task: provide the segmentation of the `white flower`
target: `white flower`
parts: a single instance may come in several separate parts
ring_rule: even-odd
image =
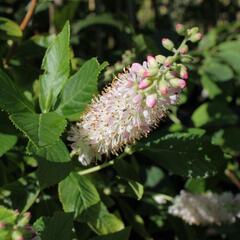
[[[240,217],[240,196],[239,194],[235,196],[231,193],[227,192],[222,194],[218,194],[210,192],[203,194],[197,194],[189,193],[185,191],[181,191],[180,195],[176,197],[173,202],[173,205],[169,207],[169,213],[175,216],[182,218],[186,222],[191,225],[202,225],[215,224],[220,225],[223,223],[231,223],[235,222],[237,217]]]
[[[180,78],[180,73],[182,68],[187,69],[181,64],[173,63],[167,67],[158,61],[159,56],[154,57],[148,56],[147,60],[142,65],[138,63],[133,63],[129,69],[121,74],[115,79],[110,87],[106,88],[102,94],[93,100],[87,110],[82,116],[80,120],[70,132],[68,140],[73,141],[72,147],[74,153],[79,155],[79,160],[83,165],[87,165],[96,159],[101,159],[102,155],[118,154],[118,152],[122,150],[125,145],[133,143],[142,137],[147,135],[159,123],[160,119],[164,117],[170,105],[175,104],[179,98],[179,94],[186,85],[185,80]]]

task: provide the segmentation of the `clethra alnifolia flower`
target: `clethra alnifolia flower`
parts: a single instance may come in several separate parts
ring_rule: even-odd
[[[99,96],[92,100],[86,111],[81,117],[80,121],[71,130],[68,139],[73,142],[72,146],[73,154],[78,154],[80,162],[84,165],[91,164],[94,160],[101,159],[102,155],[118,154],[118,152],[122,150],[125,145],[134,143],[137,140],[148,134],[159,122],[166,114],[170,106],[177,103],[180,94],[187,84],[188,75],[187,68],[181,63],[181,59],[189,56],[179,52],[193,36],[197,34],[196,29],[185,31],[185,37],[179,48],[175,49],[173,42],[168,39],[163,39],[163,46],[168,50],[173,52],[173,56],[167,58],[161,55],[153,56],[148,56],[146,60],[142,64],[138,63],[134,63],[114,80],[110,87],[107,87]]]
[[[235,196],[231,193],[227,192],[220,194],[209,192],[202,194],[195,194],[184,191],[181,191],[180,195],[174,198],[173,205],[169,207],[168,212],[173,215],[182,218],[186,222],[191,225],[209,225],[213,224],[220,225],[224,223],[232,223],[236,221],[236,219],[240,217],[240,193]]]

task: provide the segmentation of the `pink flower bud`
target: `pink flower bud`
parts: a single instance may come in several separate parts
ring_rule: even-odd
[[[181,79],[187,80],[189,77],[187,72],[185,73],[181,76],[183,78]]]
[[[179,49],[180,54],[181,53],[182,54],[186,54],[188,51],[188,47],[189,46],[185,45],[183,46]]]
[[[5,227],[5,223],[1,222],[0,223],[0,229],[3,229]]]
[[[137,104],[141,102],[142,98],[142,95],[139,94],[137,95],[133,98],[133,102]]]
[[[157,102],[157,98],[155,94],[151,94],[153,95],[148,95],[146,99],[146,105],[151,108],[153,108],[156,104]]]
[[[186,87],[186,81],[182,80],[184,79],[175,78],[174,79],[170,79],[170,83],[173,87],[180,88],[182,89]]]
[[[163,47],[170,51],[172,51],[174,47],[174,43],[169,39],[168,38],[164,38],[163,37],[162,42]]]
[[[148,55],[147,58],[148,63],[152,63],[156,61],[154,57],[150,55]]]
[[[143,73],[143,77],[146,78],[150,76],[150,75],[149,71],[145,70]]]
[[[179,79],[179,80],[178,84],[181,89],[184,89],[186,86],[186,81],[182,80],[184,79]]]
[[[148,87],[149,86],[149,82],[148,81],[144,79],[144,80],[141,81],[138,86],[140,90],[141,89],[144,89]]]
[[[160,90],[160,93],[164,96],[168,94],[168,88],[165,86],[161,86],[159,90]]]
[[[202,34],[198,32],[198,33],[195,34],[190,37],[190,41],[192,42],[196,42],[200,40],[201,40],[203,35]]]
[[[181,66],[180,73],[180,77],[185,80],[189,79],[188,78],[188,75],[187,68],[183,66],[182,68]]]
[[[178,34],[182,35],[183,34],[184,34],[185,29],[184,25],[183,25],[179,23],[177,24],[176,24],[175,28]]]

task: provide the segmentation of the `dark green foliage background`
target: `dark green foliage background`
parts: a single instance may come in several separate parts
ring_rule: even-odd
[[[175,197],[181,189],[200,193],[209,190],[219,193],[226,191],[237,193],[239,189],[224,172],[230,172],[240,179],[239,161],[240,157],[240,46],[239,1],[223,0],[208,1],[198,0],[123,0],[110,1],[98,0],[59,0],[51,1],[39,0],[33,18],[23,33],[18,26],[26,12],[27,0],[2,0],[0,6],[0,113],[0,205],[10,209],[17,209],[21,212],[30,211],[32,215],[31,223],[42,240],[59,240],[78,239],[82,240],[173,239],[237,239],[239,235],[239,221],[228,226],[193,227],[167,214],[167,205],[163,206],[154,201],[154,196],[161,193]],[[160,44],[162,37],[170,37],[177,45],[182,39],[175,33],[174,26],[179,22],[191,26],[198,26],[205,36],[200,43],[191,45],[191,54],[195,61],[188,65],[190,76],[188,87],[183,94],[179,106],[170,108],[169,115],[149,137],[126,149],[124,153],[117,157],[111,157],[115,160],[112,166],[87,175],[75,157],[71,158],[67,133],[70,127],[79,117],[93,96],[112,80],[115,75],[134,61],[143,61],[147,54],[169,54]]]

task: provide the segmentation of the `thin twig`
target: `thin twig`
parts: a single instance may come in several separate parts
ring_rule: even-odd
[[[37,4],[37,0],[31,0],[30,5],[25,16],[20,24],[20,28],[23,32],[24,31],[28,24],[31,18],[32,17]],[[6,56],[4,60],[3,61],[4,66],[7,68],[10,60],[16,49],[18,43],[14,42],[11,47],[10,47]]]
[[[231,170],[227,169],[225,171],[226,176],[238,187],[239,190],[240,188],[240,181]]]
[[[28,24],[33,14],[36,7],[37,1],[38,0],[31,0],[30,5],[27,12],[20,25],[20,29],[23,31],[24,31]]]

